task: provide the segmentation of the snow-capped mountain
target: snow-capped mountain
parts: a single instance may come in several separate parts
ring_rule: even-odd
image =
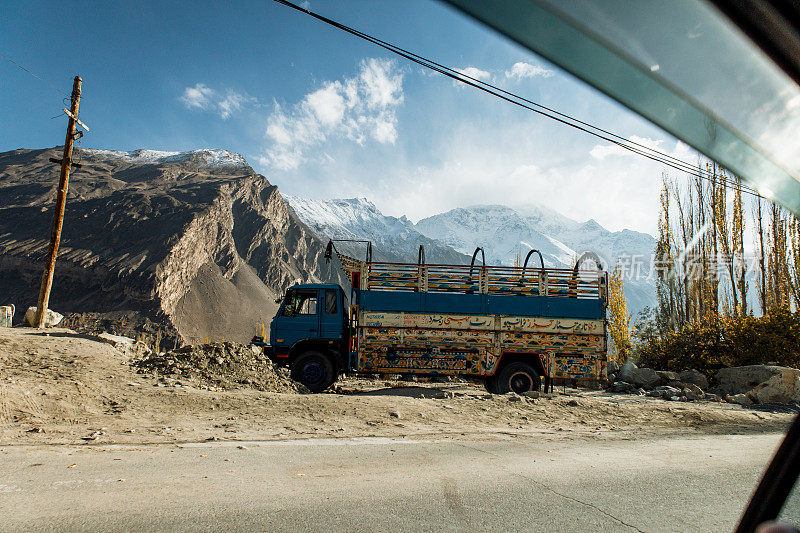
[[[604,268],[611,269],[618,259],[625,261],[634,256],[641,266],[641,276],[637,279],[625,279],[625,290],[629,310],[635,314],[644,307],[655,304],[654,284],[646,279],[650,266],[650,258],[655,246],[655,239],[648,234],[627,230],[612,233],[593,220],[580,222],[542,206],[528,206],[516,209],[500,205],[484,205],[459,208],[423,219],[415,225],[404,216],[399,218],[383,215],[373,203],[364,198],[321,201],[291,196],[283,196],[299,217],[321,238],[365,239],[373,242],[373,257],[377,260],[416,262],[419,244],[425,245],[427,263],[455,263],[468,264],[477,245],[483,247],[488,265],[513,265],[518,256],[523,258],[531,248],[539,249],[547,267],[572,268],[577,257],[585,251],[593,251],[601,257]],[[336,244],[339,249],[357,257],[364,256],[364,247],[359,245]]]
[[[416,262],[418,258],[419,246],[424,245],[427,263],[445,263],[468,264],[470,259],[447,245],[421,234],[406,217],[397,218],[383,215],[374,204],[365,198],[339,199],[322,201],[284,195],[285,199],[304,223],[321,239],[354,239],[371,241],[373,246],[373,259],[381,261]],[[338,249],[354,257],[363,258],[366,251],[363,244],[335,243]]]
[[[579,252],[590,250],[598,254],[605,262],[604,267],[611,268],[620,257],[635,257],[634,261],[644,261],[649,269],[650,257],[653,253],[655,248],[655,240],[650,234],[625,229],[615,232],[611,232],[592,219],[582,223],[576,221],[542,206],[531,205],[515,209],[526,221],[530,226],[545,234],[550,236]]]
[[[423,234],[445,243],[463,253],[471,255],[477,246],[481,246],[485,251],[487,264],[504,265],[513,265],[518,254],[523,256],[532,248],[538,249],[542,254],[546,266],[562,268],[572,264],[575,251],[563,243],[535,229],[517,212],[509,207],[498,205],[488,205],[454,209],[450,211],[420,220],[414,227]]]
[[[237,167],[250,168],[246,160],[240,154],[221,149],[201,149],[181,152],[175,151],[160,151],[145,149],[126,151],[103,150],[97,149],[81,149],[79,155],[84,154],[93,158],[118,159],[128,163],[140,165],[145,164],[188,163],[193,163],[208,167],[221,167],[228,168]]]

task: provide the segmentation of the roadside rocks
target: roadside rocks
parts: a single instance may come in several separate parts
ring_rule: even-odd
[[[705,392],[698,386],[694,384],[687,383],[682,391],[682,395],[686,397],[688,401],[693,401],[700,400],[705,398]]]
[[[638,368],[633,362],[627,362],[621,367],[617,376],[618,380],[624,382],[646,389],[650,389],[660,384],[663,380],[655,370],[648,368]]]
[[[721,369],[716,376],[718,383],[713,390],[723,396],[727,402],[747,406],[759,404],[765,406],[780,404],[794,404],[800,408],[800,370],[773,364],[767,365],[753,365]]]
[[[118,351],[130,357],[139,358],[149,355],[152,351],[144,342],[135,340],[128,337],[103,332],[96,336],[97,340],[110,344]]]
[[[648,392],[646,396],[653,397],[657,397],[665,399],[670,399],[673,397],[680,397],[682,391],[678,388],[669,386],[659,386]]]
[[[669,383],[672,382],[680,382],[682,381],[679,376],[679,374],[671,371],[662,371],[660,370],[656,372],[663,382]]]
[[[748,394],[755,397],[758,403],[768,403],[772,402],[785,403],[796,401],[800,401],[800,370],[790,369],[773,376],[765,382],[759,385]]]
[[[247,346],[226,342],[186,346],[167,352],[151,352],[133,361],[132,365],[141,373],[151,373],[164,377],[198,383],[202,388],[229,389],[247,387],[270,392],[307,393],[306,387],[290,379],[287,369],[276,367],[262,352],[255,352]]]
[[[610,391],[618,393],[632,393],[637,391],[636,387],[629,383],[624,381],[616,381],[611,384]]]
[[[658,385],[662,382],[662,378],[655,370],[648,368],[637,368],[632,371],[631,376],[632,380],[631,383],[636,386],[646,389],[650,389]]]
[[[709,387],[709,382],[707,377],[702,373],[695,369],[685,370],[681,372],[677,375],[679,381],[686,384],[691,384],[696,386],[703,390],[707,390]]]
[[[606,366],[611,384],[608,389],[610,392],[636,394],[673,401],[695,401],[705,399],[706,395],[704,389],[708,387],[708,380],[703,374],[694,369],[678,373],[670,371],[655,370],[650,368],[640,368],[630,361],[619,367],[610,363]],[[617,373],[611,373],[611,369],[618,369]]]
[[[44,327],[53,327],[59,324],[64,318],[61,314],[49,309],[45,310]],[[35,327],[35,323],[37,311],[37,306],[30,306],[27,310],[24,316],[24,324],[29,327]]]
[[[716,374],[715,379],[717,384],[715,388],[720,394],[733,396],[747,393],[759,385],[768,381],[774,376],[780,375],[791,368],[774,365],[749,365],[747,366],[732,367],[720,369]]]
[[[633,372],[639,368],[632,362],[627,362],[619,368],[617,375],[618,380],[628,383],[633,383]]]
[[[709,393],[709,380],[704,374],[695,369],[678,372],[654,370],[649,368],[640,368],[630,362],[619,367],[617,373],[609,373],[609,392],[645,395],[649,397],[673,401],[723,401],[745,406],[760,404],[775,404],[800,403],[800,370],[776,365],[754,365],[721,369],[717,372],[715,385]],[[616,368],[609,364],[608,370]]]
[[[665,400],[678,401],[695,401],[704,399],[706,395],[697,385],[687,384],[682,388],[675,387],[667,385],[658,386],[649,391],[646,395],[650,397],[660,398]]]
[[[738,394],[734,395],[726,395],[725,400],[729,403],[733,403],[745,406],[751,405],[755,403],[748,395],[744,394]]]

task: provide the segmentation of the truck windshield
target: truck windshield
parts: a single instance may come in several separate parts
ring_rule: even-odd
[[[290,291],[287,296],[286,303],[283,314],[285,316],[308,315],[314,315],[317,311],[317,291]]]

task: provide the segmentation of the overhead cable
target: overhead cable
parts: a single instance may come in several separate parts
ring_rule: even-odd
[[[604,140],[631,152],[695,177],[709,181],[756,196],[760,196],[755,190],[727,176],[706,170],[668,154],[616,134],[526,98],[470,76],[450,67],[444,65],[318,14],[286,0],[273,0],[278,3],[308,15],[323,22],[374,44],[424,67],[513,104]]]

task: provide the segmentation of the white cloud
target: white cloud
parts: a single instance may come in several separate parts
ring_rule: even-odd
[[[230,89],[227,93],[225,98],[216,103],[221,119],[227,119],[235,112],[240,110],[245,103],[255,100],[235,92]]]
[[[180,99],[186,106],[188,108],[194,108],[207,109],[215,92],[211,89],[200,83],[198,83],[193,87],[187,87]]]
[[[469,66],[462,69],[455,69],[459,72],[469,77],[484,81],[487,81],[491,79],[491,73],[473,66]]]
[[[385,144],[394,144],[397,138],[396,122],[397,123],[396,117],[387,115],[387,116],[378,117],[375,121],[373,135],[376,141]]]
[[[183,102],[187,109],[198,109],[213,112],[217,114],[224,120],[226,120],[248,103],[257,101],[256,99],[229,89],[225,92],[225,96],[221,97],[217,91],[208,87],[201,83],[197,83],[194,87],[186,87],[179,101]]]
[[[524,78],[532,78],[537,77],[548,78],[554,75],[553,71],[540,66],[522,62],[517,62],[512,66],[510,70],[505,72],[505,76],[508,78],[513,78],[517,80],[520,80]]]
[[[306,10],[310,10],[311,8],[311,3],[307,0],[303,0],[305,1],[300,2],[299,6]]]
[[[338,81],[329,84],[323,88],[307,95],[304,101],[304,105],[317,119],[322,126],[332,126],[341,122],[344,116],[346,109],[346,105],[345,98],[342,93],[342,85]]]
[[[363,146],[369,138],[381,144],[394,144],[397,138],[397,126],[396,109],[403,101],[403,75],[392,60],[370,58],[360,62],[358,75],[340,80],[325,82],[320,88],[304,96],[301,101],[286,109],[277,103],[268,119],[265,134],[269,145],[258,161],[264,166],[287,170],[296,169],[306,160],[308,151],[313,147],[332,139],[344,138]]]

